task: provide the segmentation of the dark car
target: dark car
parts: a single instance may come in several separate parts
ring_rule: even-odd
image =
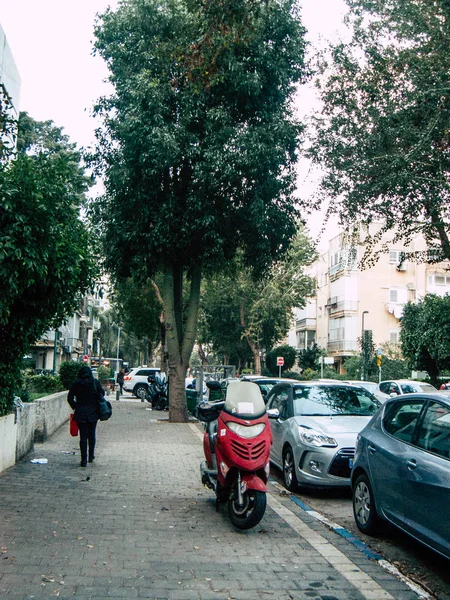
[[[337,381],[329,383],[317,381],[303,382],[285,380],[274,387],[268,395],[267,403],[273,438],[270,457],[272,462],[282,470],[285,486],[292,491],[300,485],[304,486],[337,487],[349,486],[357,435],[381,405],[366,389]]]
[[[372,534],[378,532],[382,519],[390,522],[412,536],[450,559],[450,397],[437,391],[435,394],[409,394],[390,399],[361,432],[358,439],[352,476],[354,518],[358,527],[363,533]]]
[[[265,402],[267,402],[267,398],[269,393],[274,386],[283,381],[282,379],[273,377],[261,377],[256,378],[254,375],[251,379],[244,376],[240,379],[243,381],[250,381],[254,383],[259,386],[262,395]],[[285,381],[289,380],[284,380]]]

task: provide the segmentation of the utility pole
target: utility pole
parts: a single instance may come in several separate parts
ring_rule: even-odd
[[[365,315],[369,313],[370,312],[366,310],[362,312],[362,320],[361,341],[362,358],[361,363],[361,380],[362,382],[365,378],[365,363],[366,359],[365,344],[365,327],[364,325]]]

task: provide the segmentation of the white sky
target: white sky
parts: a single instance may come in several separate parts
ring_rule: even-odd
[[[95,123],[90,114],[94,101],[108,90],[104,80],[108,75],[102,59],[91,56],[94,24],[96,13],[102,13],[108,6],[115,7],[119,3],[115,0],[0,0],[0,23],[3,28],[22,80],[20,110],[27,111],[35,120],[53,120],[55,125],[63,127],[71,140],[81,146],[88,146],[94,142]],[[299,0],[303,6],[303,22],[308,31],[308,39],[315,44],[320,44],[340,30],[345,7],[344,0]],[[300,166],[300,184],[302,188],[314,188],[315,175],[309,175],[305,165]],[[310,91],[304,89],[300,98],[301,108],[306,112],[315,105],[314,97]],[[314,230],[312,222],[310,228]]]

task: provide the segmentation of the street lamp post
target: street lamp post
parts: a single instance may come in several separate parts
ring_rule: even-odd
[[[365,380],[364,379],[365,373],[365,341],[364,339],[365,327],[364,325],[365,315],[369,313],[370,312],[366,310],[362,312],[362,319],[361,340],[362,356],[361,367],[361,381]]]

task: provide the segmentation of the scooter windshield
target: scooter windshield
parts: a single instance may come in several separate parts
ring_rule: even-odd
[[[230,382],[227,388],[224,409],[228,413],[241,416],[250,419],[259,417],[265,413],[266,407],[258,385],[252,382],[244,381],[237,381],[235,382]]]

